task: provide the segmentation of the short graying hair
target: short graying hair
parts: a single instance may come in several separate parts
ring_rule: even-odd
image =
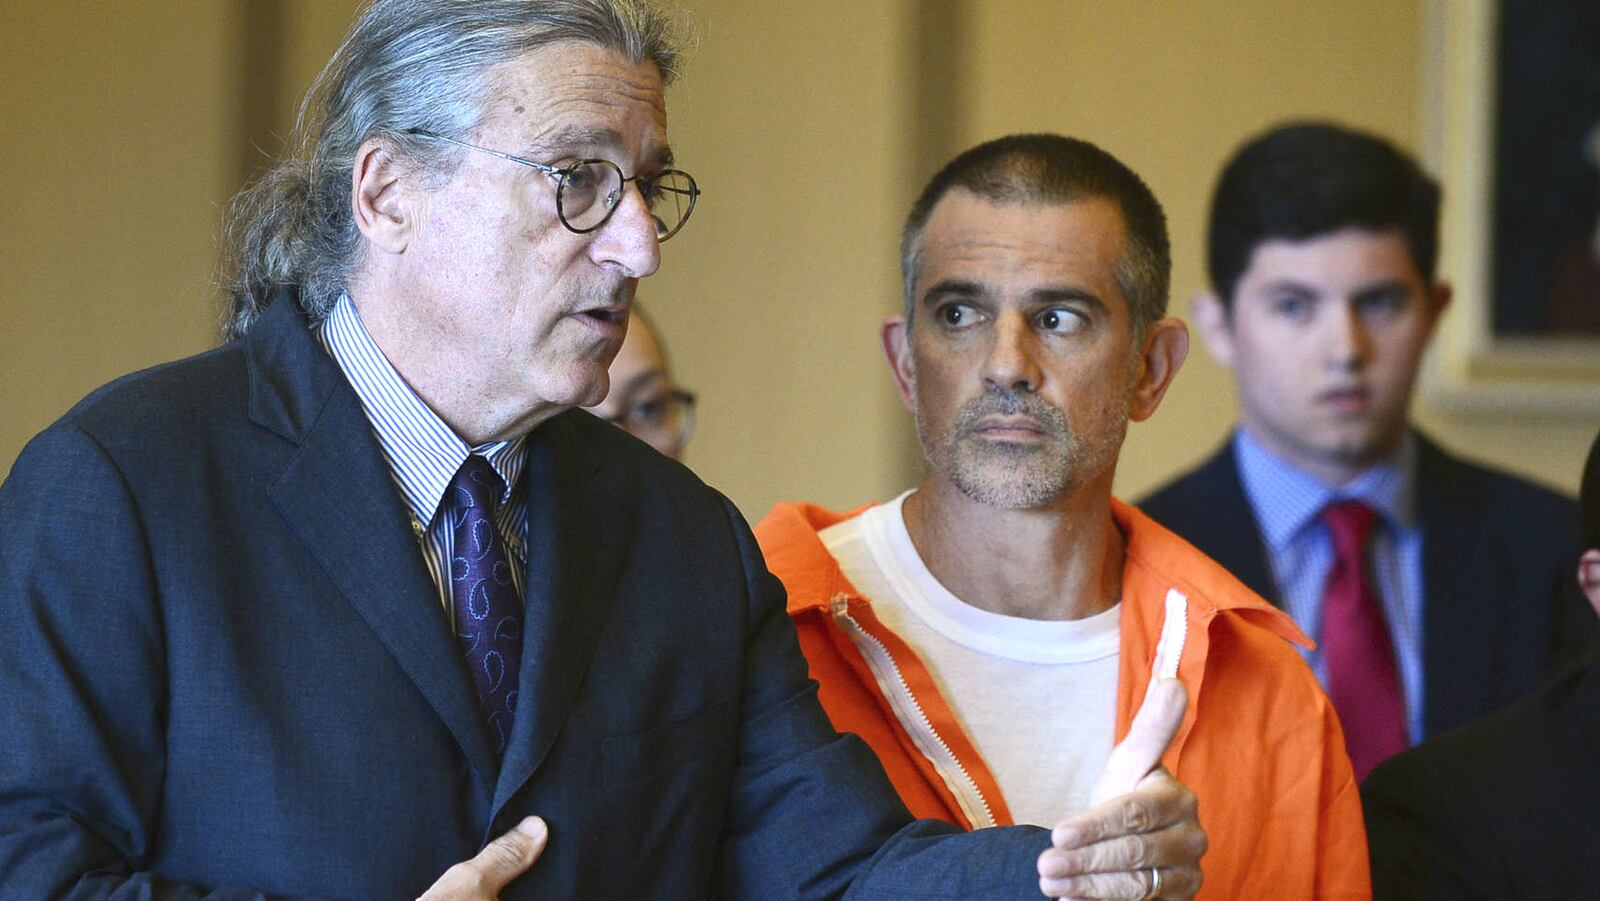
[[[914,315],[916,279],[919,273],[926,227],[935,207],[952,189],[963,189],[993,203],[1057,205],[1098,197],[1113,201],[1120,210],[1127,235],[1127,246],[1117,267],[1116,282],[1129,304],[1136,349],[1151,325],[1167,313],[1171,263],[1164,211],[1150,189],[1136,173],[1105,151],[1088,142],[1053,134],[1024,134],[1004,137],[976,146],[957,156],[931,179],[911,209],[902,232],[900,260],[907,320]]]
[[[357,150],[368,139],[380,138],[410,165],[443,178],[451,173],[463,150],[407,134],[412,128],[464,139],[480,126],[496,86],[487,71],[556,42],[582,42],[614,50],[636,63],[653,62],[666,85],[676,76],[681,51],[679,22],[649,0],[372,0],[361,12],[301,104],[287,157],[233,199],[225,228],[222,279],[230,296],[224,331],[227,338],[242,337],[280,289],[294,288],[302,311],[314,322],[327,316],[361,257],[363,246],[351,211],[351,174]]]

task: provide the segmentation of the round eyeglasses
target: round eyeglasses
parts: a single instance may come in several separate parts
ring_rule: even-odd
[[[678,457],[692,432],[696,396],[691,392],[680,389],[666,389],[641,398],[630,400],[622,410],[614,414],[601,417],[649,444],[667,456]]]
[[[700,193],[694,178],[682,170],[672,169],[626,177],[615,163],[604,159],[582,159],[562,168],[471,144],[422,129],[409,129],[408,134],[440,141],[487,154],[538,170],[555,179],[558,218],[568,230],[581,234],[592,232],[603,226],[619,206],[628,182],[635,182],[651,214],[658,241],[665,241],[680,230],[691,214]]]

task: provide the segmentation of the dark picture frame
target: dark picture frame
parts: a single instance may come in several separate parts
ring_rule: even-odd
[[[1441,273],[1455,285],[1455,304],[1443,320],[1423,388],[1432,402],[1448,407],[1509,411],[1600,412],[1600,5],[1591,0],[1430,0],[1426,19],[1423,118],[1428,157],[1444,184]]]

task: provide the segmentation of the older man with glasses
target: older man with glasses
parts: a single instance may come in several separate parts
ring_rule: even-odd
[[[682,467],[575,407],[602,400],[636,290],[692,211],[699,190],[672,162],[662,94],[678,60],[664,16],[635,0],[374,0],[360,15],[306,101],[291,155],[236,200],[230,232],[235,274],[228,342],[207,354],[126,377],[95,393],[29,443],[0,495],[0,898],[617,898],[1038,897],[1040,868],[1104,866],[1147,840],[1139,825],[1192,818],[1192,798],[1145,791],[1056,833],[1020,829],[963,835],[945,824],[911,821],[863,744],[834,732],[817,702],[781,598],[738,511]],[[1128,755],[1129,785],[1151,766],[1176,724],[1170,708]],[[1147,839],[1194,863],[1193,825]]]

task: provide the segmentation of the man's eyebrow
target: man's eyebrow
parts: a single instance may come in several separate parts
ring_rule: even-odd
[[[631,400],[633,394],[655,381],[666,382],[665,372],[662,368],[656,367],[634,375],[627,380],[623,385],[619,386],[619,395],[626,399]]]
[[[1389,295],[1398,294],[1409,295],[1411,290],[1409,285],[1398,279],[1383,279],[1359,287],[1353,294],[1357,297],[1367,297],[1381,295]]]
[[[1102,311],[1107,309],[1106,304],[1094,293],[1084,288],[1066,285],[1038,287],[1028,292],[1029,300],[1037,304],[1044,305],[1075,303],[1087,305]]]
[[[597,152],[603,149],[620,149],[624,143],[621,133],[611,128],[576,125],[568,125],[549,134],[538,137],[529,146],[524,154],[534,159],[568,153],[577,150]],[[670,167],[675,160],[669,146],[652,144],[645,158],[648,163],[661,167]]]
[[[1038,305],[1045,305],[1075,303],[1091,306],[1102,311],[1106,310],[1106,304],[1094,293],[1084,288],[1071,285],[1051,285],[1027,291],[1028,302]],[[981,283],[963,279],[953,278],[943,280],[930,287],[922,296],[922,303],[927,305],[949,298],[980,298],[992,293]]]
[[[1284,277],[1269,282],[1263,287],[1263,291],[1269,293],[1276,293],[1280,292],[1300,294],[1310,296],[1317,296],[1320,292],[1316,287],[1296,280],[1291,277]]]
[[[961,279],[950,278],[942,280],[932,286],[924,292],[921,301],[925,305],[930,304],[947,297],[965,297],[972,298],[984,296],[988,293],[984,286],[977,282]]]

